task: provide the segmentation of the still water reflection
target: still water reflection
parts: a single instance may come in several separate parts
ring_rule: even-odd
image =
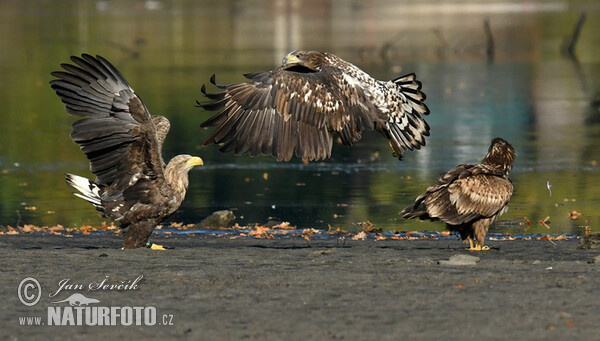
[[[356,223],[368,220],[380,228],[403,230],[441,230],[444,224],[401,220],[398,212],[434,181],[440,173],[460,163],[477,161],[484,155],[492,138],[500,135],[512,143],[519,152],[512,175],[516,190],[508,212],[501,219],[511,223],[498,225],[496,231],[522,232],[525,227],[518,224],[525,216],[533,222],[527,233],[584,233],[586,227],[600,229],[600,151],[600,116],[598,111],[600,70],[598,36],[600,22],[586,21],[577,44],[578,62],[564,56],[560,49],[582,11],[598,15],[600,8],[585,3],[563,2],[524,5],[517,2],[457,4],[338,1],[141,1],[120,3],[108,1],[0,2],[0,94],[2,129],[0,136],[0,225],[26,224],[75,226],[102,222],[90,205],[72,196],[62,176],[67,171],[91,177],[85,157],[68,137],[73,120],[48,85],[49,74],[71,55],[86,52],[103,55],[119,68],[153,113],[166,115],[173,126],[164,148],[166,159],[181,152],[202,155],[206,166],[192,170],[190,189],[181,210],[169,221],[197,222],[217,209],[233,209],[241,224],[284,220],[301,227],[358,229]],[[337,144],[329,161],[305,164],[295,159],[288,163],[277,163],[268,157],[251,158],[219,153],[214,147],[199,148],[210,131],[198,127],[210,114],[194,107],[194,101],[200,98],[200,87],[215,72],[220,83],[242,81],[242,73],[273,68],[288,51],[299,48],[328,50],[354,63],[379,79],[391,78],[403,73],[415,72],[424,85],[431,114],[428,119],[432,134],[423,150],[407,154],[402,163],[393,158],[385,141],[370,133],[351,149]],[[482,24],[487,17],[491,29],[493,48]],[[584,214],[576,221],[568,219],[568,212],[575,210]],[[535,222],[550,216],[550,230]]]

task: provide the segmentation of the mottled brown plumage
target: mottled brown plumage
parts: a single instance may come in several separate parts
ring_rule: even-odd
[[[490,225],[505,210],[513,192],[513,186],[509,178],[509,173],[516,155],[514,148],[506,141],[501,138],[494,138],[487,154],[479,165],[462,164],[440,176],[436,185],[429,187],[426,192],[417,198],[414,205],[405,208],[401,213],[404,218],[414,218],[440,220],[445,222],[449,230],[459,232],[463,240],[468,240],[471,250],[480,250],[485,249],[483,243]],[[471,244],[474,238],[476,241],[476,245]]]
[[[183,201],[188,185],[188,172],[193,166],[202,164],[202,159],[188,155],[177,155],[166,165],[162,157],[162,146],[170,127],[169,121],[163,116],[151,116],[144,104],[117,69],[102,57],[84,54],[80,57],[71,56],[72,64],[60,64],[66,71],[56,71],[51,74],[58,79],[50,81],[51,86],[64,103],[69,114],[86,117],[73,123],[72,139],[78,143],[90,162],[90,169],[96,176],[95,182],[73,174],[66,173],[67,183],[78,191],[75,195],[92,203],[103,215],[119,223],[125,238],[124,248],[133,248],[144,246],[156,225],[176,211]]]
[[[217,85],[212,77],[211,82],[224,91],[208,94],[203,85],[202,92],[212,101],[208,103],[198,103],[203,109],[219,112],[203,123],[203,127],[218,126],[203,145],[222,144],[221,151],[233,151],[236,155],[248,153],[252,156],[264,154],[273,156],[279,161],[290,160],[293,154],[305,160],[318,160],[330,157],[335,133],[339,134],[343,143],[349,146],[360,139],[364,129],[375,129],[388,139],[393,150],[400,159],[405,150],[418,149],[425,144],[425,136],[429,136],[429,127],[423,117],[430,112],[424,103],[425,95],[420,91],[421,83],[411,74],[389,81],[377,81],[354,65],[326,52],[306,51],[294,51],[285,57],[281,66],[271,71],[245,74],[249,81],[225,86]]]

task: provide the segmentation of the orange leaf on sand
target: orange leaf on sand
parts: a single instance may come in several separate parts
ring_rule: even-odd
[[[296,226],[290,226],[292,225],[288,222],[283,222],[279,224],[272,227],[274,229],[296,229]]]
[[[466,288],[462,283],[459,284],[454,286],[454,288],[458,290],[462,290]]]
[[[106,221],[103,221],[102,224],[102,230],[117,230],[117,226],[111,223],[109,226],[107,222],[106,224]]]
[[[275,237],[270,234],[267,232],[271,230],[270,229],[264,226],[259,226],[255,228],[257,229],[251,231],[248,235],[257,238],[262,238],[271,239]]]
[[[24,225],[23,227],[19,227],[20,231],[24,233],[29,233],[34,231],[35,230],[35,226],[31,225]]]
[[[378,241],[382,240],[386,240],[387,238],[388,237],[377,235],[375,235],[375,239]]]
[[[55,226],[49,227],[50,232],[61,231],[65,230],[63,226],[61,225],[57,225]]]
[[[444,237],[446,237],[450,236],[450,232],[448,231],[444,231],[440,232],[440,235]]]
[[[366,240],[366,239],[368,235],[363,231],[359,232],[359,233],[352,237],[352,240]]]
[[[567,326],[570,327],[574,327],[575,325],[571,320],[567,320],[566,323]]]

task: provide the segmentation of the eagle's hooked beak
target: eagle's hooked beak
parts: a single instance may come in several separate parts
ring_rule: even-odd
[[[283,58],[282,63],[282,65],[286,65],[298,63],[300,62],[300,59],[296,57],[296,56],[293,51]]]
[[[186,166],[192,166],[190,167],[197,166],[202,166],[203,164],[203,160],[199,157],[193,156],[195,157],[190,158],[186,163]]]

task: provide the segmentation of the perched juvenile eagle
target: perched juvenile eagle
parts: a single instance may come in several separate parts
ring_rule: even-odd
[[[330,157],[333,141],[333,133],[338,133],[343,143],[348,146],[360,139],[365,128],[376,130],[389,140],[392,150],[400,159],[405,150],[419,149],[425,145],[425,136],[429,136],[429,127],[422,116],[430,113],[424,102],[426,95],[420,91],[421,84],[413,73],[390,81],[381,81],[374,79],[356,66],[339,58],[331,53],[311,51],[293,51],[284,58],[281,66],[272,71],[244,74],[251,81],[223,86],[216,85],[213,74],[211,82],[224,91],[207,94],[204,85],[201,92],[213,102],[198,104],[205,109],[220,112],[203,123],[202,127],[219,126],[203,145],[222,144],[221,151],[234,151],[236,155],[248,153],[252,156],[264,154],[273,156],[279,161],[289,161],[294,153],[304,160],[318,160]]]
[[[513,192],[513,186],[509,178],[509,173],[516,155],[514,148],[502,138],[494,138],[491,143],[488,153],[479,165],[462,164],[440,176],[436,185],[429,187],[426,192],[417,198],[414,205],[405,208],[402,212],[403,218],[418,218],[444,221],[449,230],[459,232],[463,240],[467,240],[470,246],[469,250],[478,251],[490,249],[483,246],[485,237],[489,227],[494,220],[504,212]],[[473,239],[477,239],[474,247]]]
[[[133,248],[144,246],[156,225],[176,211],[183,201],[188,185],[188,171],[194,166],[203,164],[201,158],[188,155],[178,155],[165,164],[161,155],[163,142],[170,128],[170,122],[164,117],[151,115],[122,75],[114,66],[102,57],[83,54],[81,58],[76,56],[70,57],[74,64],[60,64],[68,72],[56,71],[51,74],[59,79],[50,81],[52,87],[65,105],[69,114],[86,118],[74,122],[71,137],[80,147],[90,161],[90,169],[96,176],[95,182],[67,172],[66,179],[68,184],[80,192],[74,194],[93,204],[103,215],[118,222],[125,238],[124,248]]]

